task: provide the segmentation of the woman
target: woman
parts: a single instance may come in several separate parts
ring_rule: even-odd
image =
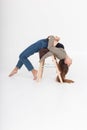
[[[48,49],[52,51],[52,47],[50,47],[50,45],[53,46],[55,46],[58,42],[60,39],[58,36],[53,37],[55,36],[50,36],[44,39],[39,40],[31,45],[27,48],[19,55],[19,59],[17,65],[16,66],[9,75],[9,77],[10,77],[17,73],[18,71],[22,66],[24,64],[28,71],[31,71],[33,75],[34,79],[34,81],[37,77],[37,71],[33,66],[29,59],[27,58],[29,57],[35,53],[39,52],[42,48],[47,48],[48,46]],[[59,57],[57,58],[62,59],[60,57],[62,54],[64,59],[65,57],[66,61],[66,64],[70,65],[71,63],[71,58],[70,60],[67,56],[66,58],[66,54],[65,50],[64,52],[61,50],[59,50]]]

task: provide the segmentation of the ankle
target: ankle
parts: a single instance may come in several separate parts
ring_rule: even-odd
[[[32,71],[33,75],[35,73],[37,73],[37,71],[38,70],[34,69]]]
[[[32,73],[35,80],[37,76],[37,70],[34,69],[31,71]]]

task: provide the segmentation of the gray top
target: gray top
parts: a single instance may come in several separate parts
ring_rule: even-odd
[[[58,48],[53,45],[55,38],[54,36],[49,36],[48,39],[49,37],[48,46],[49,52],[48,52],[42,57],[40,61],[41,61],[50,56],[54,55],[59,59],[65,59],[67,55],[67,54],[65,50],[66,49],[60,48]]]

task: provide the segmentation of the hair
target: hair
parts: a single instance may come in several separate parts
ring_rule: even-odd
[[[64,82],[69,83],[73,83],[74,81],[67,79],[65,79],[66,74],[68,73],[69,69],[68,65],[64,63],[64,59],[63,59],[59,61],[58,66],[62,80]],[[59,76],[57,76],[56,79],[56,81],[60,82]]]

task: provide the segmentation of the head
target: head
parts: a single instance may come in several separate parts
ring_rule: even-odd
[[[65,77],[65,76],[68,72],[69,68],[67,64],[65,64],[64,59],[63,59],[59,61],[58,66],[62,80],[64,81]],[[59,77],[57,75],[57,79],[59,82]]]
[[[71,58],[67,56],[64,60],[64,63],[69,66],[72,64],[72,59]]]

